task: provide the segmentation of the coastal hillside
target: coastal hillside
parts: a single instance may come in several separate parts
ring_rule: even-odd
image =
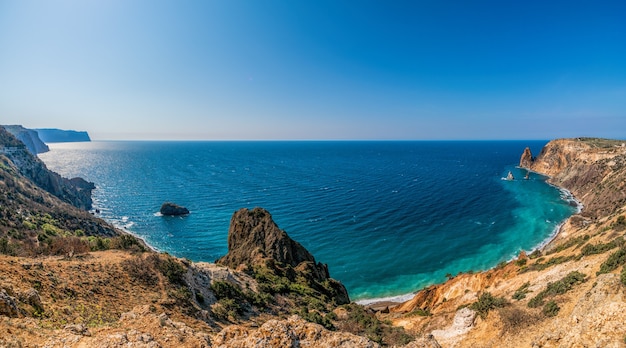
[[[478,273],[469,272],[453,276],[445,283],[428,287],[418,292],[413,299],[392,307],[389,314],[379,314],[384,318],[418,336],[431,336],[443,347],[570,347],[574,346],[623,347],[626,337],[626,329],[623,325],[623,315],[626,311],[626,246],[624,239],[626,228],[625,172],[626,148],[621,141],[588,138],[554,140],[547,144],[536,159],[527,148],[520,160],[520,166],[550,177],[549,182],[571,191],[583,205],[582,211],[567,220],[554,240],[541,250],[537,250],[528,255],[521,253],[517,259],[500,264],[492,270]]]

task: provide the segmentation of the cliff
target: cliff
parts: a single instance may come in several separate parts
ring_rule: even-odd
[[[7,125],[2,127],[23,143],[30,152],[34,155],[41,153],[48,152],[49,150],[48,146],[40,139],[37,132],[31,129],[27,129],[19,125]]]
[[[537,172],[550,176],[549,182],[572,192],[585,205],[584,216],[596,219],[610,214],[626,203],[626,150],[626,141],[621,141],[591,138],[578,138],[574,139],[561,139],[552,141],[545,146],[538,157],[530,163],[521,161],[520,166],[525,167]]]
[[[35,129],[38,133],[40,139],[46,143],[65,142],[87,142],[91,141],[90,137],[86,131],[64,130],[59,129],[47,128]]]
[[[583,211],[569,218],[561,228],[557,237],[542,250],[538,250],[529,255],[523,253],[516,259],[484,272],[459,274],[442,284],[433,285],[420,291],[410,300],[391,309],[391,313],[380,315],[412,333],[430,335],[443,347],[558,347],[587,346],[622,347],[626,331],[623,325],[623,314],[626,309],[626,245],[624,238],[626,227],[626,200],[624,196],[626,148],[621,141],[590,138],[560,139],[549,142],[535,159],[527,148],[520,157],[520,166],[548,176],[550,183],[568,189],[584,206]]]
[[[95,185],[79,178],[67,179],[62,177],[58,174],[49,170],[42,161],[27,149],[26,145],[16,138],[4,128],[0,126],[0,152],[12,162],[22,175],[29,179],[39,187],[55,196],[65,202],[84,210],[89,210],[92,206],[91,191],[95,189]]]

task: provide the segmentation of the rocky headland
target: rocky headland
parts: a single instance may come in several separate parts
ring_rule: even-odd
[[[47,192],[19,169],[30,161],[0,155],[0,329],[0,347],[377,347],[381,346],[410,347],[623,347],[626,336],[622,314],[626,312],[626,245],[623,238],[626,228],[625,170],[626,148],[621,142],[589,138],[554,140],[535,158],[525,150],[519,166],[550,176],[550,182],[569,190],[585,205],[583,210],[566,221],[557,237],[547,247],[483,272],[470,272],[452,276],[447,282],[422,289],[409,301],[375,310],[351,303],[342,283],[331,278],[328,269],[275,224],[269,212],[260,208],[239,210],[233,214],[228,235],[228,253],[215,263],[195,263],[146,249],[141,242]],[[4,147],[19,148],[18,139],[5,137]]]

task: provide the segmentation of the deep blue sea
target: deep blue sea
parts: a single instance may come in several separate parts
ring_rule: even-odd
[[[50,144],[51,151],[38,156],[53,170],[67,177],[79,176],[96,183],[94,198],[101,217],[143,238],[156,249],[196,261],[213,261],[227,253],[227,233],[231,215],[239,208],[260,206],[267,209],[281,228],[311,251],[318,261],[329,264],[331,276],[345,283],[353,301],[410,294],[428,285],[445,280],[445,274],[487,269],[515,256],[522,250],[532,250],[551,237],[560,223],[576,210],[566,193],[545,183],[545,178],[533,173],[524,181],[525,171],[515,167],[524,148],[529,145],[534,154],[539,152],[545,141],[327,142],[103,142]],[[172,201],[190,208],[191,214],[185,217],[162,217],[157,212],[164,201]],[[503,180],[510,169],[516,177],[514,181]]]

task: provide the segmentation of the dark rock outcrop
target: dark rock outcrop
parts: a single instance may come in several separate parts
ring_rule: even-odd
[[[532,153],[529,147],[526,147],[520,159],[520,163],[519,166],[523,168],[530,168],[534,162],[535,158],[533,158]]]
[[[91,141],[90,137],[86,131],[65,130],[57,129],[35,129],[38,133],[41,140],[47,143],[62,142],[87,142]]]
[[[186,215],[190,213],[190,211],[186,208],[182,206],[170,202],[167,202],[163,203],[160,209],[160,213],[165,216],[177,216]]]
[[[330,295],[339,304],[350,303],[347,291],[341,283],[331,278],[326,264],[316,262],[312,254],[299,243],[290,238],[285,231],[281,230],[274,222],[269,212],[261,208],[256,208],[249,210],[244,208],[237,211],[232,216],[228,234],[228,254],[215,262],[233,269],[250,266],[260,265],[282,271],[286,269],[292,270],[297,275],[305,278],[310,281],[312,287],[322,289],[318,285],[325,282],[330,284],[332,290]]]
[[[20,125],[8,125],[3,127],[10,133],[23,143],[24,143],[26,147],[32,154],[36,155],[40,153],[48,152],[49,150],[48,146],[39,138],[38,133],[34,130],[25,128]]]

